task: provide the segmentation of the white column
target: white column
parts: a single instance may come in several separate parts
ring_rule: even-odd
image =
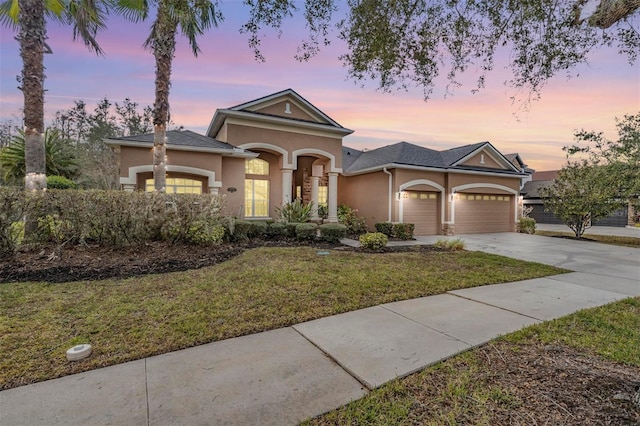
[[[338,222],[337,209],[337,202],[338,180],[338,173],[333,172],[329,172],[328,175],[328,222]]]
[[[311,219],[314,220],[319,220],[318,211],[319,203],[318,205],[319,191],[319,181],[320,177],[316,176],[310,176],[311,184],[311,200],[313,204],[314,211],[313,211]]]
[[[293,170],[287,169],[282,169],[282,205],[292,202],[292,176]]]

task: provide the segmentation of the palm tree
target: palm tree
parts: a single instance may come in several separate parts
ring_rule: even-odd
[[[73,178],[77,171],[77,163],[73,154],[70,150],[68,144],[62,139],[58,130],[54,129],[47,129],[44,134],[45,169],[46,175],[53,175],[62,176],[68,178]],[[25,165],[26,149],[26,136],[24,131],[19,131],[19,134],[13,137],[10,144],[0,151],[0,166],[3,172],[5,181],[16,181],[25,176],[26,164]]]
[[[46,189],[46,166],[44,142],[44,54],[52,52],[45,42],[47,38],[45,14],[64,23],[73,25],[74,39],[79,36],[88,48],[99,54],[103,53],[94,37],[98,30],[103,28],[108,4],[106,0],[102,3],[82,0],[73,0],[66,2],[62,0],[7,0],[0,4],[0,22],[4,25],[10,26],[18,30],[18,40],[20,44],[20,53],[23,63],[23,67],[20,79],[24,100],[24,127],[25,187],[29,190]]]
[[[197,36],[202,35],[204,31],[218,24],[222,17],[217,8],[217,0],[158,0],[156,19],[153,24],[151,32],[144,45],[152,51],[156,63],[155,98],[153,112],[154,134],[154,187],[156,192],[165,192],[166,170],[166,131],[170,118],[169,93],[171,81],[172,62],[174,57],[176,44],[176,34],[179,28],[183,35],[187,37],[193,53],[196,58],[200,50],[197,41]],[[146,13],[131,17],[144,19]],[[144,0],[145,11],[149,9],[149,4]],[[134,7],[128,10],[138,10]]]

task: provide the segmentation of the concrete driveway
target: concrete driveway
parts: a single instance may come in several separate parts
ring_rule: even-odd
[[[446,238],[459,238],[464,241],[466,250],[481,251],[529,261],[537,262],[580,272],[592,274],[605,280],[609,277],[617,277],[635,281],[640,288],[640,250],[636,249],[603,244],[599,243],[515,233],[496,233],[494,234],[469,234]],[[427,237],[417,237],[417,241],[424,244],[431,244],[443,236],[429,236]]]

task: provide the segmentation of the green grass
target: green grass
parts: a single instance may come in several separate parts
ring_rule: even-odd
[[[614,236],[590,234],[588,233],[583,234],[583,238],[597,242],[627,247],[640,248],[640,231],[638,237]],[[575,237],[575,233],[571,232],[545,231],[539,230],[534,233],[541,236],[560,237]]]
[[[497,380],[498,372],[502,369],[517,371],[519,362],[529,365],[545,361],[539,358],[517,360],[518,352],[526,351],[526,346],[566,345],[588,355],[599,356],[606,360],[640,369],[640,298],[630,298],[601,307],[581,311],[566,317],[532,326],[506,336],[494,342],[461,354],[404,378],[392,381],[373,391],[363,398],[317,418],[304,422],[305,426],[318,425],[451,425],[462,424],[485,425],[500,424],[493,418],[499,411],[508,412],[515,417],[514,411],[527,412],[530,399],[523,398],[517,388],[527,389],[531,377],[513,376],[509,385]],[[537,424],[535,417],[525,418],[518,424]],[[536,398],[543,393],[533,385]],[[503,364],[499,361],[506,356],[510,356]],[[570,380],[565,380],[568,386],[575,386]]]
[[[514,281],[562,273],[561,269],[478,252],[419,252],[372,254],[332,250],[329,255],[319,256],[314,248],[261,248],[248,251],[236,258],[212,267],[189,271],[122,279],[58,284],[36,283],[0,284],[0,387],[8,388],[219,340],[287,326],[309,320],[388,302],[442,293],[450,290],[502,282]],[[92,343],[92,355],[84,361],[72,363],[65,360],[65,350],[78,343]]]

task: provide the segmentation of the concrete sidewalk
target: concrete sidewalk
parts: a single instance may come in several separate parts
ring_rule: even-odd
[[[538,279],[454,291],[441,295],[387,304],[303,323],[291,327],[213,343],[193,348],[0,392],[0,424],[4,426],[21,425],[162,425],[187,424],[288,425],[322,413],[361,397],[371,389],[397,377],[401,377],[499,336],[532,324],[566,315],[581,309],[598,306],[631,296],[640,296],[640,250],[585,242],[509,233],[461,236],[467,247],[572,269],[578,272]]]

